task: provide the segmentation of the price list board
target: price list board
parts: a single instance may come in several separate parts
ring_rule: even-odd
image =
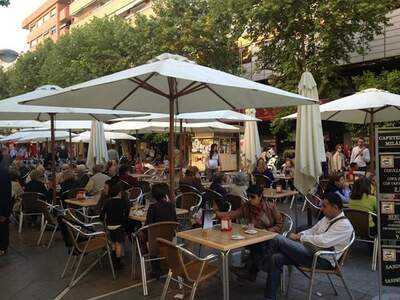
[[[378,199],[379,203],[379,226],[381,265],[381,282],[383,286],[400,286],[400,128],[384,128],[377,130],[377,164],[379,175]]]

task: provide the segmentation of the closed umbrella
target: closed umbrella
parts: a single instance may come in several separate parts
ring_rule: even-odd
[[[35,100],[24,102],[27,104],[65,106],[95,108],[122,109],[158,113],[169,112],[170,123],[169,146],[169,174],[174,174],[175,157],[174,118],[175,114],[190,112],[195,112],[255,107],[278,107],[313,103],[314,101],[295,94],[255,82],[223,72],[199,65],[180,56],[168,54],[163,54],[146,64],[66,88],[58,93],[45,97],[39,97]],[[174,191],[174,178],[170,175],[170,189]]]
[[[105,136],[103,123],[96,121],[92,121],[92,125],[89,144],[86,164],[89,169],[92,169],[95,164],[105,164],[108,160],[108,154],[106,141]]]
[[[298,107],[298,114],[296,130],[295,168],[294,177],[294,185],[301,193],[305,194],[313,190],[319,181],[319,178],[322,174],[322,169],[321,162],[326,161],[322,129],[321,118],[318,104],[313,105],[301,106]],[[298,87],[299,94],[317,101],[319,101],[317,85],[311,73],[307,71],[302,74]]]
[[[257,123],[252,121],[245,122],[244,145],[244,149],[245,165],[254,166],[261,153],[261,148],[259,134],[258,130]],[[256,109],[246,109],[246,115],[251,116],[249,117],[255,118]]]

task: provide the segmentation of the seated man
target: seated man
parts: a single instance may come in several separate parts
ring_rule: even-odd
[[[279,235],[269,242],[269,254],[266,258],[269,260],[268,275],[265,292],[265,299],[277,299],[277,295],[281,276],[282,269],[284,265],[293,265],[311,267],[313,260],[314,253],[322,249],[341,251],[348,243],[354,230],[351,223],[345,216],[342,210],[343,206],[342,201],[338,195],[333,193],[325,195],[321,209],[325,217],[311,228],[297,234],[291,234],[289,239]],[[320,258],[316,266],[321,269],[331,269],[335,262],[322,258]]]

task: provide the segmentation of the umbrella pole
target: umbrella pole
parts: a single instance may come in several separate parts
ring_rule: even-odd
[[[183,127],[183,120],[180,120],[180,133],[179,138],[180,150],[180,176],[181,180],[183,177],[183,173],[182,171],[184,166],[185,150],[184,144]]]
[[[51,184],[52,188],[52,197],[53,205],[56,201],[56,167],[55,163],[56,158],[55,151],[55,128],[54,124],[55,114],[53,113],[49,113],[51,126],[51,154],[52,162],[51,166],[52,180]]]
[[[374,172],[375,168],[375,134],[374,117],[374,113],[372,112],[370,112],[369,137],[370,155],[370,171]]]
[[[177,100],[176,93],[177,83],[175,79],[168,77],[169,93],[169,120],[170,124],[169,129],[169,168],[169,174],[170,196],[170,201],[174,201],[175,197],[174,193],[175,185],[175,128],[174,130],[175,120],[174,116],[175,114],[175,101]]]
[[[71,162],[73,157],[72,146],[72,131],[73,130],[69,129],[69,154],[70,160]]]

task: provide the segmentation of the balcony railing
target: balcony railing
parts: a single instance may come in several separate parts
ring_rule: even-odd
[[[97,1],[98,0],[74,0],[70,5],[70,11],[71,15],[74,15],[78,13],[85,8],[93,3]]]

